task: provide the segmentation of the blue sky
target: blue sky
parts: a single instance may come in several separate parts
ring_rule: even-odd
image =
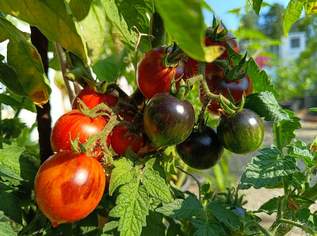
[[[223,21],[224,22],[228,29],[236,29],[238,26],[238,22],[239,24],[237,17],[232,14],[228,13],[228,11],[235,8],[244,7],[245,5],[246,0],[206,0],[207,3],[214,9],[216,13]],[[265,2],[269,3],[270,4],[275,3],[279,3],[285,6],[286,6],[289,1],[290,0],[266,0]],[[206,20],[206,21],[209,25],[212,21],[212,16],[209,12],[208,14],[205,14]]]

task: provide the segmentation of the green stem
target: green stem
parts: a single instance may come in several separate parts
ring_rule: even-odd
[[[64,83],[66,87],[70,102],[71,105],[75,97],[74,93],[70,86],[70,84],[67,78],[67,60],[64,52],[62,47],[57,43],[55,43],[56,54],[57,54],[60,63],[62,75],[64,82]]]
[[[175,185],[179,188],[183,185],[186,179],[187,175],[183,172],[181,172],[180,176],[179,176],[177,181]],[[183,168],[187,171],[188,170],[188,166],[187,165]]]
[[[280,138],[280,130],[276,123],[274,123],[273,128],[274,138],[275,140],[275,144],[280,151],[282,148],[282,146]]]
[[[311,234],[313,235],[315,234],[314,230],[307,226],[303,224],[296,222],[295,222],[291,220],[281,218],[279,221],[279,223],[282,223],[292,225],[296,227],[300,228],[306,232]]]
[[[198,187],[199,200],[201,201],[201,186],[199,180],[194,176],[188,172],[184,170],[179,167],[176,168],[179,169],[179,170],[187,175],[191,176],[194,180],[196,183]]]

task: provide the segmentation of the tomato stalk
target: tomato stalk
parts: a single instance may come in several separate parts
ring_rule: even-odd
[[[55,43],[55,47],[58,58],[61,66],[62,76],[66,87],[70,102],[71,105],[75,97],[74,93],[70,86],[70,84],[66,75],[67,73],[67,62],[65,54],[63,48],[57,43]]]
[[[193,179],[196,183],[198,188],[198,196],[199,194],[198,198],[200,202],[201,200],[201,186],[199,180],[194,176],[188,172],[179,167],[176,167],[177,169],[189,176],[193,178]]]

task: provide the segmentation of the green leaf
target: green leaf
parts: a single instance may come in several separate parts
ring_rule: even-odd
[[[83,19],[87,16],[90,9],[91,4],[92,0],[70,0],[69,5],[72,11],[72,13],[76,18],[79,21]]]
[[[16,193],[5,185],[1,183],[0,184],[0,192],[1,198],[0,205],[0,209],[4,214],[6,216],[12,220],[17,223],[22,224],[22,215],[21,202]]]
[[[279,203],[280,200],[281,202],[282,198],[283,197],[275,197],[271,199],[264,203],[259,209],[259,211],[264,212],[267,214],[271,215],[273,213],[277,212]]]
[[[281,148],[287,146],[295,137],[295,130],[301,128],[300,119],[295,116],[294,112],[286,110],[284,110],[287,114],[289,118],[289,119],[282,120],[275,124],[274,129],[274,139],[275,143],[277,143],[279,148]]]
[[[271,121],[278,122],[282,120],[288,120],[290,119],[287,112],[284,110],[282,108],[278,103],[276,99],[272,93],[270,92],[262,92],[260,93],[251,94],[251,95],[247,97],[245,105],[245,108],[248,108],[254,111],[262,117],[264,117],[266,121]]]
[[[263,0],[252,0],[252,5],[253,9],[256,13],[258,16],[259,14]]]
[[[153,11],[152,5],[152,1],[148,0],[132,0],[128,1],[110,0],[103,0],[105,10],[108,18],[112,24],[119,32],[122,40],[126,44],[133,49],[137,46],[138,36],[139,38],[138,32],[145,34],[149,34],[150,21],[147,15],[148,13],[150,16]],[[146,38],[148,46],[148,50],[150,44],[149,37]]]
[[[300,17],[303,10],[304,5],[304,1],[294,0],[290,0],[284,13],[283,24],[283,30],[285,35],[287,35],[291,27]]]
[[[274,188],[278,187],[282,185],[282,177],[286,177],[299,172],[299,169],[297,168],[295,159],[289,156],[282,157],[281,153],[275,146],[270,148],[265,148],[259,151],[260,152],[257,156],[252,158],[251,162],[247,165],[246,169],[241,178],[240,184],[240,188],[247,189],[251,187],[258,188],[264,187],[267,188]]]
[[[169,186],[166,182],[166,181],[161,175],[162,171],[157,163],[156,158],[153,158],[148,161],[147,161],[144,169],[142,181],[147,191],[151,196],[160,200],[163,202],[167,203],[172,201],[173,199],[170,190]]]
[[[217,46],[206,47],[204,44],[205,30],[206,30],[203,17],[202,10],[202,5],[201,1],[191,0],[174,0],[172,5],[170,0],[155,0],[155,5],[157,10],[162,18],[167,32],[171,37],[186,54],[192,58],[202,61],[210,62],[214,60],[221,55],[223,51],[221,47]]]
[[[221,225],[216,224],[201,220],[195,220],[192,222],[196,230],[193,236],[205,236],[214,235],[221,236],[225,236],[226,234],[221,226]]]
[[[105,46],[107,37],[106,36],[109,30],[109,27],[106,21],[106,16],[104,7],[101,0],[94,0],[91,2],[91,0],[87,0],[83,1],[79,0],[73,0],[69,3],[76,2],[81,5],[84,4],[84,7],[86,7],[85,4],[89,4],[91,3],[91,7],[87,6],[89,11],[87,13],[81,20],[78,24],[79,24],[79,32],[83,38],[87,45],[88,55],[90,59],[92,64],[93,64],[99,59],[101,55],[105,53]],[[81,14],[83,13],[78,13]]]
[[[288,151],[288,155],[294,158],[303,160],[307,166],[312,167],[315,165],[314,157],[312,153],[310,152],[309,148],[306,144],[306,143],[300,140],[297,140],[289,146]]]
[[[1,76],[3,80],[15,79],[15,83],[20,84],[15,86],[14,91],[20,95],[26,95],[36,104],[41,105],[47,103],[50,90],[49,83],[45,75],[44,69],[43,67],[41,58],[35,47],[30,43],[23,33],[16,28],[8,21],[0,16],[0,42],[9,38],[9,42],[7,48],[7,55],[8,65],[15,70],[16,74],[15,77],[13,71],[6,67],[6,74],[10,71],[9,78],[5,78]],[[14,82],[5,82],[5,84],[11,84]],[[21,85],[23,88],[23,94],[21,89]],[[13,88],[11,85],[9,88]]]
[[[26,109],[32,112],[36,112],[36,109],[32,101],[30,100],[26,97],[17,96],[9,95],[11,96],[4,94],[0,94],[0,103],[10,106],[15,110],[24,109]]]
[[[237,230],[240,228],[240,224],[239,217],[234,213],[230,210],[227,209],[218,202],[212,201],[214,202],[210,202],[207,207],[218,221],[222,223],[232,230]]]
[[[117,198],[116,202],[116,206],[110,211],[109,216],[114,217],[119,217],[119,223],[118,228],[121,236],[140,236],[142,229],[142,227],[146,225],[146,218],[149,213],[150,204],[150,200],[148,195],[144,187],[140,185],[140,178],[135,178],[130,182],[121,187],[120,188],[120,193]]]
[[[26,95],[24,91],[23,87],[19,80],[18,80],[16,71],[10,66],[1,62],[0,63],[0,82],[8,88],[8,89],[17,94],[24,95]]]
[[[3,236],[16,236],[18,235],[17,232],[14,231],[9,221],[10,220],[4,221],[3,222],[1,218],[0,223],[0,235]]]
[[[118,227],[118,222],[116,221],[109,221],[111,222],[106,223],[103,228],[103,233],[111,232],[112,231]]]
[[[109,194],[110,196],[113,195],[114,191],[119,187],[122,185],[129,183],[133,179],[134,175],[133,168],[133,163],[129,160],[125,158],[120,158],[120,159],[113,162],[114,168],[112,171],[110,181],[109,190]]]
[[[123,50],[118,54],[113,54],[109,56],[104,59],[97,61],[93,66],[93,70],[97,77],[97,79],[101,81],[114,82],[121,76],[128,65],[125,61],[125,57],[127,56],[127,50]]]
[[[12,180],[14,181],[19,180],[19,181],[23,180],[21,177],[20,161],[20,157],[23,152],[26,149],[23,147],[19,147],[14,143],[10,145],[4,145],[2,150],[1,148],[0,151],[0,176],[7,177]]]
[[[173,217],[177,219],[191,219],[196,216],[196,217],[200,217],[203,213],[203,208],[201,204],[198,199],[194,196],[193,195],[189,195],[185,200],[179,199],[177,199],[170,203],[165,204],[161,207],[155,210],[158,212],[164,215],[169,217]]]
[[[72,52],[81,58],[85,63],[87,59],[86,56],[85,47],[83,43],[81,38],[77,32],[76,28],[71,15],[68,14],[64,1],[60,0],[51,1],[49,0],[0,0],[0,11],[4,13],[12,15],[40,29],[41,32],[49,39],[56,42],[60,43],[63,47]]]
[[[248,61],[247,69],[247,73],[248,77],[252,80],[253,92],[256,93],[267,91],[274,93],[275,93],[275,89],[271,79],[268,76],[265,71],[260,69],[252,57]]]
[[[315,0],[307,0],[305,3],[304,7],[305,11],[306,14],[308,15],[317,13],[317,1]]]
[[[147,218],[147,226],[144,228],[143,228],[141,236],[149,236],[147,235],[156,236],[160,236],[165,235],[165,231],[166,227],[163,222],[163,218],[162,215],[155,212],[150,212],[149,216]]]

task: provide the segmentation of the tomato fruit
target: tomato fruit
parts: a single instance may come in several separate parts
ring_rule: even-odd
[[[247,96],[251,94],[253,89],[252,82],[248,77],[244,77],[238,80],[227,80],[222,69],[215,67],[213,72],[206,74],[206,79],[208,86],[209,90],[213,93],[217,94],[221,94],[236,103],[241,101],[243,93]],[[215,114],[219,114],[219,110],[220,106],[219,102],[215,101],[211,101],[210,105],[208,107],[209,111]],[[203,102],[205,96],[203,91],[201,88],[200,93],[200,98]]]
[[[217,133],[225,148],[235,153],[242,154],[254,151],[262,144],[264,136],[264,125],[262,120],[257,114],[250,110],[245,109],[240,112],[228,117],[223,115],[220,120],[219,126],[217,128]]]
[[[106,180],[104,170],[101,164],[95,159],[84,154],[76,154],[69,151],[63,151],[53,155],[42,164],[37,173],[35,180],[35,196],[37,204],[41,210],[48,218],[54,227],[55,227],[62,223],[69,223],[77,221],[84,218],[94,210],[100,201],[104,193]]]
[[[143,95],[147,98],[152,98],[156,93],[170,92],[171,82],[174,78],[176,71],[176,67],[166,67],[164,64],[164,58],[166,55],[166,50],[163,46],[159,48],[156,48],[146,53],[144,57],[138,65],[137,76],[137,83],[138,87]]]
[[[96,91],[92,89],[87,87],[80,91],[80,92],[76,97],[74,100],[72,105],[73,109],[78,109],[79,107],[79,99],[90,109],[94,108],[97,105],[101,103],[105,103],[106,105],[110,107],[114,107],[117,103],[118,101],[118,97],[113,94],[109,93],[104,94],[96,92]]]
[[[144,144],[143,134],[138,134],[130,131],[126,124],[120,124],[116,126],[115,126],[112,131],[109,137],[111,146],[115,152],[119,155],[123,155],[130,147],[133,152],[137,153]]]
[[[186,140],[176,146],[176,149],[181,158],[185,163],[191,167],[198,169],[207,169],[215,165],[222,155],[224,149],[216,133],[212,128],[208,127],[204,127],[203,130],[194,130]]]
[[[66,113],[58,119],[55,125],[52,130],[51,139],[51,144],[53,151],[68,150],[72,150],[71,141],[78,139],[79,143],[84,144],[88,139],[88,138],[101,132],[107,123],[107,119],[103,116],[99,116],[95,118],[91,118],[85,115],[78,110],[73,110],[67,113]]]
[[[154,96],[148,103],[145,107],[144,114],[144,129],[149,138],[156,147],[159,147],[173,145],[183,142],[190,134],[194,126],[195,118],[194,110],[191,104],[187,101],[181,101],[174,97],[170,95],[165,93],[161,93]]]

